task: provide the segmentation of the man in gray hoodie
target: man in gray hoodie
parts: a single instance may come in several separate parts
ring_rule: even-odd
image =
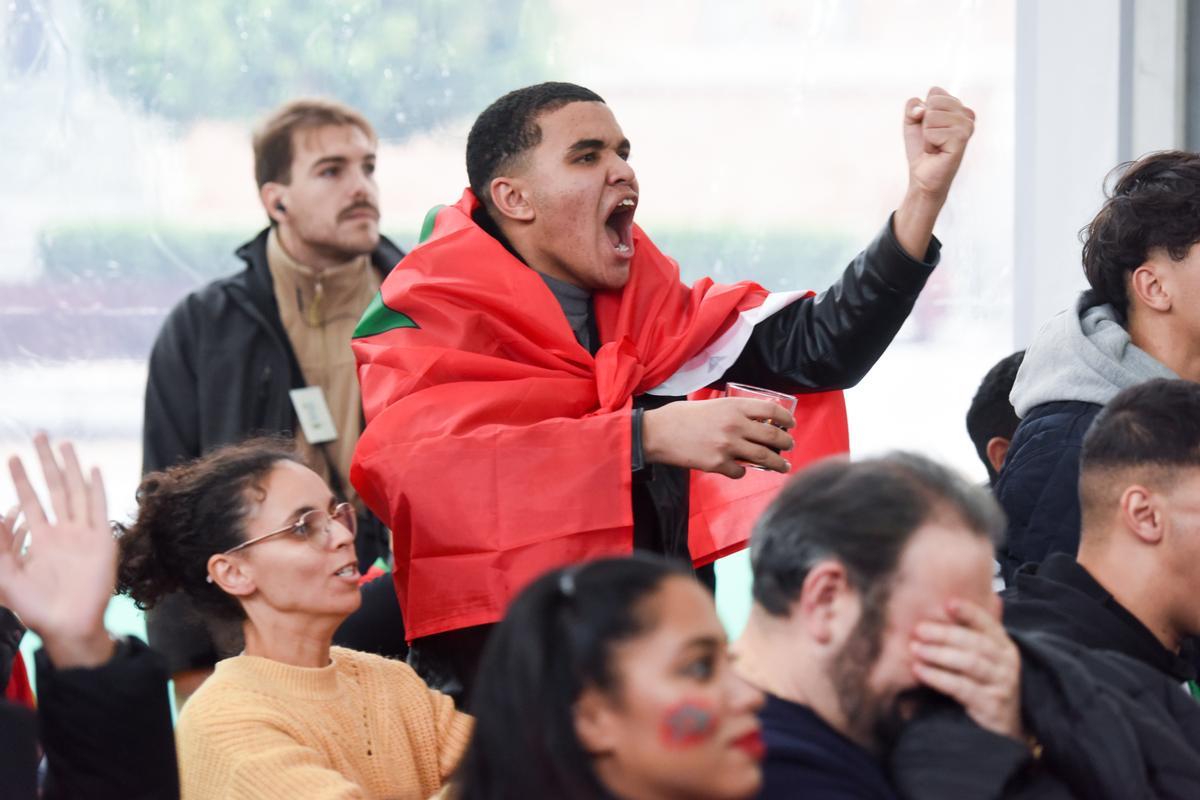
[[[1175,150],[1153,154],[1127,165],[1104,206],[1084,231],[1083,266],[1090,285],[1074,306],[1046,322],[1029,347],[1010,396],[1020,422],[994,490],[1008,517],[1007,536],[998,556],[1006,583],[1023,563],[1040,561],[1052,552],[1076,553],[1079,544],[1080,516],[1078,493],[1080,447],[1086,430],[1101,408],[1122,389],[1156,378],[1200,380],[1200,246],[1200,155]]]

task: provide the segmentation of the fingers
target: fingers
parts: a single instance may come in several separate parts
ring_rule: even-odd
[[[71,519],[82,522],[89,522],[89,499],[87,489],[79,462],[72,444],[64,441],[60,446],[60,454],[62,458],[64,482],[67,494],[66,500],[70,510]]]
[[[23,514],[28,525],[32,528],[36,529],[47,524],[46,516],[39,500],[31,485],[22,463],[19,458],[14,456],[9,461],[9,467],[13,482]]]
[[[727,460],[712,471],[733,479],[740,479],[746,474],[747,468],[733,460]]]
[[[790,470],[790,463],[780,455],[768,448],[745,441],[734,447],[734,455],[736,459],[776,472],[785,473]]]
[[[757,422],[767,422],[779,428],[789,429],[795,426],[795,419],[790,411],[777,403],[769,401],[750,398],[731,398],[736,402],[740,411],[750,420]]]
[[[953,620],[982,633],[999,634],[1008,639],[998,615],[1001,607],[997,605],[991,611],[968,601],[955,599],[948,603],[947,610]]]
[[[93,467],[90,472],[90,480],[87,490],[88,517],[91,525],[107,525],[106,493],[102,476],[99,468]]]
[[[915,97],[911,97],[906,101],[904,118],[906,125],[919,125],[923,118],[926,110],[924,102],[919,98]]]
[[[58,521],[67,521],[73,519],[68,496],[68,490],[62,472],[50,447],[47,436],[40,432],[34,438],[34,446],[41,464],[45,481],[47,486],[53,511]]]
[[[915,641],[910,644],[913,654],[918,658],[913,664],[922,664],[969,677],[976,683],[988,683],[999,677],[1000,667],[996,661],[985,656],[983,650],[970,648],[929,644],[921,641]]]
[[[928,687],[956,701],[965,708],[969,709],[976,703],[979,690],[978,684],[961,674],[916,660],[913,664],[913,671],[919,681]]]
[[[748,419],[738,427],[737,431],[741,438],[748,442],[778,451],[790,450],[794,445],[794,441],[791,435],[781,428],[758,420]]]

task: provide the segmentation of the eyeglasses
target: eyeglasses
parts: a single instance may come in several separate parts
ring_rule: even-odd
[[[355,536],[357,525],[357,517],[354,507],[349,503],[343,502],[334,507],[332,511],[316,509],[305,512],[298,520],[282,528],[246,541],[227,550],[222,554],[227,555],[281,534],[292,534],[319,549],[327,549],[330,541],[331,525],[335,520]]]

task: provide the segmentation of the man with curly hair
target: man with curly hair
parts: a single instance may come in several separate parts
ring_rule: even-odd
[[[1003,575],[1010,583],[1017,568],[1027,562],[1039,562],[1053,552],[1075,553],[1080,539],[1079,460],[1084,433],[1104,405],[1123,389],[1156,378],[1200,379],[1200,192],[1200,154],[1166,150],[1124,166],[1108,200],[1084,230],[1083,267],[1090,287],[1071,308],[1050,319],[1029,347],[1010,396],[1021,423],[1014,436],[995,490],[1008,516],[1007,538],[999,554]]]

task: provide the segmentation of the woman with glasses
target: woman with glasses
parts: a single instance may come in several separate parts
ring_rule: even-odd
[[[435,793],[456,765],[470,735],[470,718],[456,711],[451,699],[429,689],[406,664],[331,645],[335,629],[359,606],[358,573],[354,547],[355,515],[351,506],[338,502],[322,479],[301,463],[292,448],[278,439],[258,439],[217,450],[201,459],[146,476],[139,489],[137,519],[121,529],[119,587],[145,609],[175,590],[187,593],[202,613],[240,620],[246,649],[239,655],[222,662],[183,708],[176,730],[183,798],[426,798]]]
[[[629,558],[607,559],[551,572],[531,584],[515,600],[487,643],[471,704],[477,730],[455,778],[441,796],[450,800],[525,800],[529,798],[570,798],[574,800],[655,800],[671,798],[698,800],[743,800],[755,796],[760,786],[763,748],[756,711],[763,704],[762,694],[735,675],[711,594],[688,571],[646,554]]]

